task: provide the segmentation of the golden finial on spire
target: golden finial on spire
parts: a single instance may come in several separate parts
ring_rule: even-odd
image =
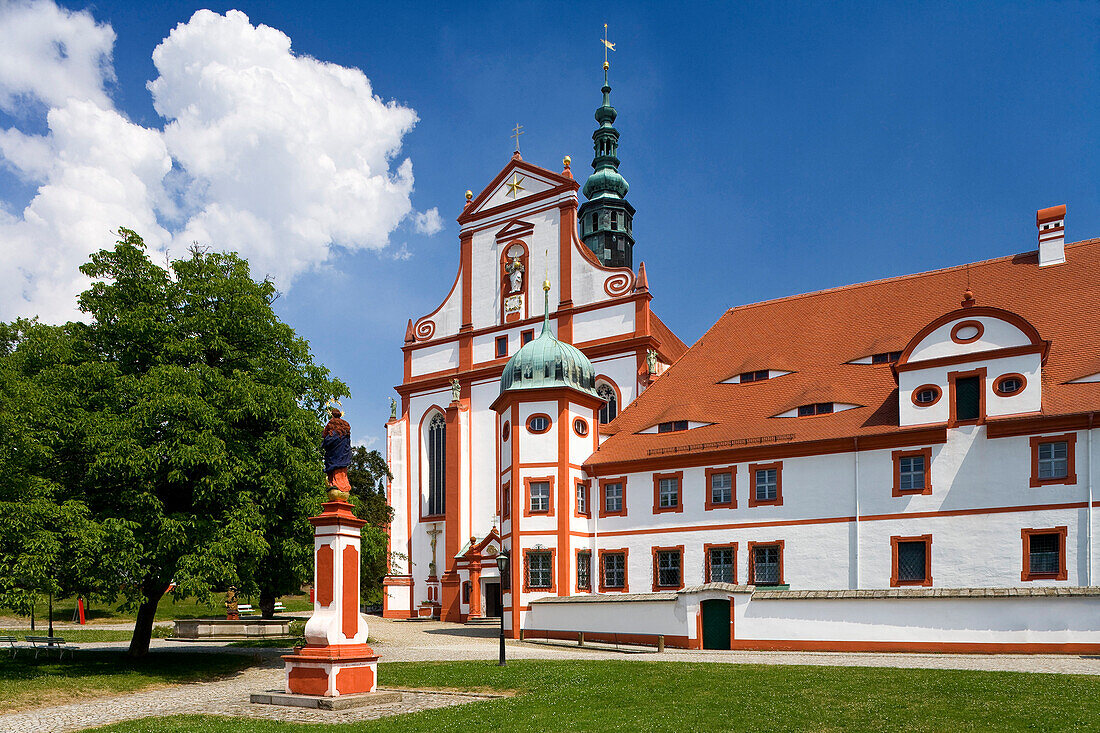
[[[607,37],[607,32],[608,26],[605,22],[604,27],[605,32],[604,36],[601,40],[604,46],[605,58],[603,68],[604,66],[605,73],[609,68],[608,50],[615,51],[615,44],[609,41]]]

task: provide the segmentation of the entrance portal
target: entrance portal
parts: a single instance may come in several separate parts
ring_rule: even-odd
[[[501,616],[501,600],[500,583],[499,582],[485,582],[484,585],[486,602],[485,611],[485,617],[498,618]]]

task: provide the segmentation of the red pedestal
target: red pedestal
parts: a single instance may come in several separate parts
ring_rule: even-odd
[[[325,502],[323,513],[310,519],[315,528],[315,557],[314,612],[306,625],[306,646],[295,650],[295,654],[285,655],[286,692],[331,697],[375,691],[377,683],[377,656],[366,643],[368,631],[366,619],[359,611],[360,530],[367,523],[353,516],[349,502]]]

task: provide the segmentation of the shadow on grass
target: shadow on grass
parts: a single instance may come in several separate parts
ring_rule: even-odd
[[[183,654],[168,652],[151,652],[144,659],[131,659],[123,651],[79,651],[63,660],[50,659],[40,656],[37,660],[21,651],[19,657],[0,660],[0,690],[20,683],[46,679],[80,679],[109,682],[111,677],[131,677],[135,675],[148,678],[150,682],[172,684],[219,679],[235,676],[248,667],[261,663],[259,658],[236,654],[201,653],[197,654]]]

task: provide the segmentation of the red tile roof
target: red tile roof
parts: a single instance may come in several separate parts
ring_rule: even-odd
[[[968,280],[979,306],[996,306],[1019,314],[1037,328],[1042,338],[1053,342],[1043,370],[1043,415],[1068,415],[1100,410],[1100,383],[1066,383],[1100,371],[1100,238],[1066,245],[1066,263],[1039,269],[1034,252],[923,273],[842,287],[732,308],[604,431],[610,435],[585,465],[617,464],[652,458],[653,452],[726,441],[762,441],[799,442],[898,432],[897,386],[890,366],[845,363],[875,353],[902,350],[914,335],[935,318],[958,308]],[[799,418],[771,417],[792,406],[825,401],[862,405],[839,413]],[[723,384],[733,373],[766,368],[789,370],[795,373],[748,384]],[[636,434],[655,423],[675,419],[714,424],[677,433]]]

